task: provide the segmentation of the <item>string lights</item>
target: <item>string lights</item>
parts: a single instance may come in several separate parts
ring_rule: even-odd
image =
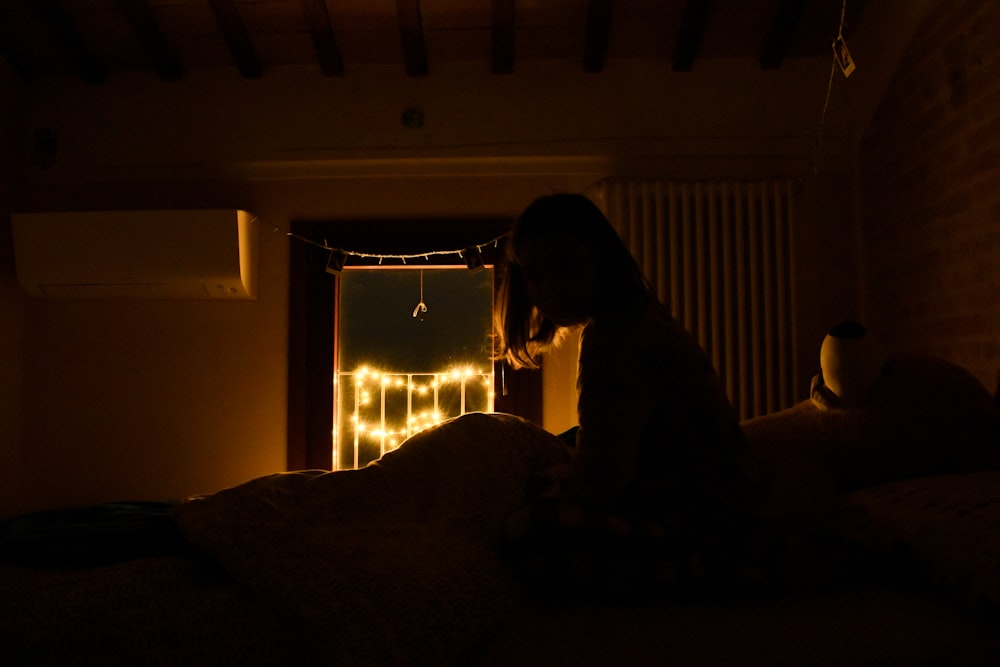
[[[358,468],[367,463],[364,458],[374,459],[397,447],[411,435],[449,419],[474,411],[493,412],[495,396],[493,372],[477,370],[471,365],[434,373],[414,373],[383,371],[363,367],[351,372],[334,372],[337,422],[332,429],[334,469]],[[325,250],[328,254],[325,271],[339,276],[351,257],[377,261],[380,265],[389,260],[406,265],[408,261],[444,256],[458,256],[470,271],[477,272],[485,266],[483,251],[491,247],[495,249],[510,233],[503,233],[485,242],[453,249],[438,249],[412,253],[374,253],[330,245],[326,239],[320,242],[289,231],[283,233],[289,238]],[[420,299],[412,314],[415,319],[427,312],[421,274]],[[278,227],[272,226],[273,232],[283,232]]]
[[[342,454],[352,460],[354,469],[363,465],[362,448],[369,448],[373,458],[398,447],[406,438],[447,419],[474,411],[492,412],[494,399],[494,373],[481,371],[470,365],[452,367],[439,373],[401,373],[362,367],[352,372],[337,373],[335,377],[336,388],[343,418],[334,432],[334,465],[340,467]],[[442,404],[448,402],[443,395],[449,387],[454,401],[451,411]]]
[[[355,257],[370,260],[378,260],[378,264],[382,265],[385,260],[400,261],[404,266],[408,260],[429,260],[433,256],[457,256],[462,259],[470,270],[478,270],[484,266],[483,250],[490,247],[496,248],[499,244],[508,234],[504,233],[484,243],[451,250],[436,250],[407,254],[391,254],[373,253],[342,248],[328,245],[325,241],[321,243],[292,232],[286,232],[286,236],[307,244],[326,250],[329,254],[326,266],[326,272],[336,275],[340,273],[346,264],[349,257]]]

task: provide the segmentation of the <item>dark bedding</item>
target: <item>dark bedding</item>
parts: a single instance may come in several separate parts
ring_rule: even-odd
[[[90,569],[0,567],[0,665],[52,665],[250,665],[323,664],[309,637],[277,609],[261,603],[252,593],[201,561],[172,557],[148,557]]]
[[[0,557],[4,562],[61,568],[86,568],[156,555],[167,556],[188,556],[186,547],[172,516],[176,502],[128,501],[46,510],[15,517],[0,524]]]
[[[506,415],[471,414],[415,436],[403,447],[362,470],[338,472],[306,471],[268,476],[225,491],[179,504],[172,513],[182,539],[199,558],[148,558],[81,570],[27,568],[23,564],[0,571],[0,592],[5,600],[0,648],[3,664],[79,664],[94,655],[94,664],[149,664],[147,649],[157,659],[189,654],[207,664],[289,664],[264,658],[285,650],[320,658],[321,664],[453,664],[468,661],[520,602],[521,590],[498,554],[504,519],[522,500],[528,477],[567,455],[562,441],[525,421]],[[170,636],[199,646],[161,647]],[[201,634],[221,637],[218,647]]]
[[[884,406],[879,413],[830,413],[808,402],[743,425],[771,490],[766,515],[783,534],[774,562],[781,576],[774,590],[758,597],[684,603],[573,603],[538,598],[516,577],[500,555],[505,519],[522,504],[532,476],[568,456],[560,439],[508,415],[471,414],[417,435],[399,449],[359,471],[306,471],[274,475],[169,507],[170,529],[162,533],[163,505],[130,507],[154,517],[144,552],[101,552],[88,537],[69,533],[76,552],[60,553],[57,514],[45,540],[32,543],[46,558],[32,561],[23,530],[0,572],[0,665],[245,665],[308,664],[354,665],[667,664],[686,665],[999,664],[1000,476],[988,463],[1000,440],[988,392],[932,416],[919,415],[919,471],[910,458],[894,468],[891,458],[906,450],[906,442],[892,435],[893,420],[913,419]],[[126,510],[111,535],[149,528]],[[872,453],[872,466],[850,465],[849,450],[864,446]],[[91,507],[81,514],[99,527],[100,515]],[[981,418],[972,435],[966,417]]]

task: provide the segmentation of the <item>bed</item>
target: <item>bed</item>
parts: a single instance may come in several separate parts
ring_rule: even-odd
[[[764,595],[678,603],[569,602],[538,597],[510,570],[501,553],[504,520],[523,503],[529,478],[568,455],[560,439],[511,415],[472,413],[416,435],[398,449],[359,471],[279,473],[167,507],[139,504],[131,509],[160,523],[140,540],[111,538],[136,534],[136,524],[102,535],[105,550],[81,549],[79,540],[59,548],[59,531],[41,530],[36,516],[5,523],[0,581],[0,665],[537,665],[559,662],[582,665],[843,665],[1000,664],[1000,456],[1000,410],[997,399],[961,367],[930,357],[897,357],[868,405],[852,410],[826,409],[811,398],[782,411],[742,423],[769,494],[762,515],[784,535],[779,559],[780,585]],[[181,540],[160,540],[164,526]]]

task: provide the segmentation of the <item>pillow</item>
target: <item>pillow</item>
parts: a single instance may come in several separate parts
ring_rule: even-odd
[[[791,408],[742,423],[755,460],[775,478],[775,484],[789,484],[781,475],[804,474],[816,485],[817,498],[829,499],[830,482],[823,478],[824,471],[839,492],[886,482],[930,475],[1000,469],[1000,414],[991,395],[976,378],[963,368],[939,358],[914,355],[894,355],[863,404],[853,408],[821,410],[809,399]]]
[[[978,610],[1000,610],[1000,472],[986,471],[975,473],[924,477],[885,484],[849,493],[842,500],[842,511],[835,530],[840,536],[863,546],[871,553],[893,559],[897,565],[911,567],[913,572],[944,591],[965,605]]]
[[[750,458],[764,493],[764,498],[759,511],[763,517],[780,524],[805,522],[810,524],[816,515],[826,513],[836,500],[837,485],[829,452],[839,446],[836,419],[806,400],[784,410],[745,421],[740,424],[749,445]]]
[[[986,470],[1000,470],[1000,416],[988,391],[973,375],[960,366],[936,357],[920,355],[897,355],[890,360],[885,373],[856,417],[858,440],[835,452],[835,463],[842,488],[857,488],[867,485],[922,476]]]

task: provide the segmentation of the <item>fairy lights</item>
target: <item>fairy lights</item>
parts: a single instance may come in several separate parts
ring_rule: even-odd
[[[475,271],[481,269],[484,265],[483,250],[490,247],[497,248],[499,244],[508,234],[504,233],[484,243],[451,250],[432,250],[409,254],[381,254],[352,250],[329,245],[326,241],[322,243],[291,232],[286,232],[286,236],[329,252],[326,267],[327,272],[336,275],[342,271],[350,256],[370,260],[378,260],[378,264],[382,265],[385,260],[400,261],[404,266],[408,260],[423,260],[428,261],[435,256],[457,256],[464,261],[469,269]]]
[[[386,371],[363,366],[352,372],[339,372],[334,380],[340,426],[334,429],[334,464],[336,468],[358,468],[399,446],[407,438],[447,419],[475,411],[492,412],[494,399],[492,371],[485,372],[470,365],[458,365],[436,373],[402,372]]]
[[[472,365],[461,364],[438,372],[412,372],[388,371],[360,365],[350,372],[336,372],[333,379],[335,423],[331,431],[333,442],[333,470],[359,468],[401,445],[409,437],[442,421],[471,412],[492,412],[494,404],[493,372],[481,370]],[[346,269],[373,269],[375,264],[392,263],[405,265],[412,261],[414,269],[421,268],[419,300],[414,308],[405,312],[422,321],[429,308],[425,301],[423,269],[436,257],[457,256],[471,273],[481,272],[486,265],[484,250],[497,249],[509,233],[504,233],[482,243],[447,249],[433,249],[411,253],[375,253],[340,247],[324,238],[322,242],[291,232],[283,232],[287,237],[328,252],[325,271],[346,284]],[[492,295],[491,281],[487,280],[485,294],[486,304]],[[358,341],[358,348],[363,350],[369,341]],[[364,313],[371,314],[371,304],[364,304]],[[367,261],[350,262],[353,257]],[[352,364],[359,358],[353,357],[347,363]]]

